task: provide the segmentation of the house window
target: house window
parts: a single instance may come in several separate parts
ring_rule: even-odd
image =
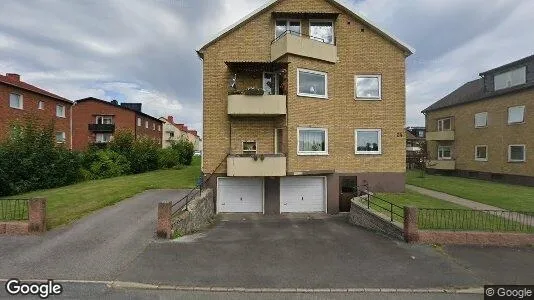
[[[495,91],[506,88],[508,88],[526,83],[526,66],[519,68],[503,73],[494,76],[494,85]]]
[[[508,124],[522,123],[524,122],[524,118],[525,106],[514,106],[516,107],[512,107],[508,108]]]
[[[328,134],[327,129],[319,128],[298,128],[298,148],[297,155],[328,155]]]
[[[380,100],[381,98],[381,75],[356,75],[355,78],[355,99]]]
[[[170,139],[174,138],[175,134],[174,132],[169,132],[169,138],[172,138]]]
[[[381,144],[381,129],[356,129],[355,132],[355,140],[356,144],[355,147],[356,149],[355,154],[365,154],[374,155],[382,153]]]
[[[57,143],[65,143],[66,139],[66,135],[65,132],[56,132],[55,138]]]
[[[156,125],[154,122],[153,124],[152,128],[153,126],[153,131],[157,130],[156,129]]]
[[[310,21],[310,25],[309,34],[311,39],[317,40],[323,42],[323,43],[334,44],[334,30],[333,21],[323,20],[317,20],[313,21]]]
[[[97,116],[96,119],[96,124],[113,124],[113,117],[111,116]]]
[[[438,159],[441,160],[448,160],[452,159],[451,152],[451,147],[449,146],[438,146]]]
[[[44,101],[39,101],[38,104],[38,108],[39,110],[43,110],[45,109],[45,105]]]
[[[257,145],[256,141],[245,141],[247,142],[243,142],[242,148],[243,154],[256,154],[257,152]]]
[[[488,149],[487,145],[478,145],[476,146],[475,147],[475,160],[478,161],[488,161],[488,155],[487,151]]]
[[[417,131],[418,138],[419,137],[423,138],[425,134],[426,133],[422,130],[421,130]]]
[[[450,131],[452,128],[452,119],[450,118],[444,118],[446,119],[442,119],[438,120],[438,131]]]
[[[56,105],[56,116],[61,118],[65,118],[65,106],[61,105]]]
[[[300,20],[276,20],[275,33],[275,38],[278,38],[285,34],[286,32],[292,34],[301,36],[301,24]]]
[[[108,143],[112,140],[113,136],[111,133],[97,133],[95,139],[96,143]]]
[[[9,101],[11,109],[12,108],[19,109],[23,109],[23,99],[22,95],[11,93],[10,96]]]
[[[509,145],[508,152],[508,161],[511,162],[522,162],[526,161],[526,153],[525,145]]]
[[[487,121],[488,113],[486,112],[483,112],[475,114],[475,127],[478,128],[482,128],[487,126]]]
[[[138,127],[142,126],[142,122],[141,118],[137,118],[137,125]]]
[[[161,132],[161,125],[158,125],[158,131]]]
[[[147,121],[145,121],[145,128],[148,129],[149,127],[149,122]]]
[[[297,95],[300,96],[320,98],[328,99],[328,82],[327,73],[322,72],[303,69],[297,69],[298,76],[297,77]]]

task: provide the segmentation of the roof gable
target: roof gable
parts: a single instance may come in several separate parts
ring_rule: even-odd
[[[415,53],[415,49],[399,39],[392,34],[380,28],[375,24],[366,18],[358,14],[339,2],[339,0],[322,0],[330,3],[346,13],[355,19],[370,27],[380,35],[394,44],[405,52],[407,56]],[[253,18],[259,15],[279,2],[284,0],[270,0],[262,6],[252,12],[212,37],[197,50],[200,57],[202,57],[202,52],[207,48],[236,29],[245,24]]]
[[[0,75],[0,82],[8,85],[32,92],[52,98],[65,102],[72,104],[73,102],[65,98],[52,93],[42,89],[35,86],[19,80],[20,81],[15,81],[8,78],[8,76]]]

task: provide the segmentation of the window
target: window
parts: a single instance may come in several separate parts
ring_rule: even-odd
[[[525,145],[509,145],[508,152],[508,161],[511,162],[522,162],[526,161],[526,157],[525,152],[526,152]]]
[[[38,104],[38,109],[40,110],[44,110],[45,106],[45,105],[44,101],[39,101]]]
[[[486,112],[483,112],[475,114],[475,126],[476,128],[480,128],[487,127],[487,121],[488,113]]]
[[[97,116],[96,119],[96,124],[113,124],[113,117],[111,116]]]
[[[145,121],[145,128],[148,129],[149,127],[149,122],[147,121]]]
[[[425,132],[423,130],[419,130],[418,132],[417,130],[417,136],[423,138],[425,136]]]
[[[9,101],[11,109],[12,108],[19,109],[23,109],[23,99],[22,95],[11,93],[10,96]]]
[[[508,88],[526,83],[526,67],[522,67],[503,73],[494,76],[494,85],[495,91],[506,88]]]
[[[300,96],[320,98],[328,98],[328,86],[327,73],[316,71],[301,69],[297,69],[298,76],[297,77],[297,95]]]
[[[95,139],[96,143],[108,143],[112,140],[113,136],[111,133],[97,133]]]
[[[242,148],[243,152],[243,154],[256,154],[257,152],[257,145],[256,141],[245,141],[247,142],[243,142]]]
[[[381,75],[356,75],[355,78],[355,99],[360,99],[381,100]]]
[[[438,146],[438,159],[441,160],[449,160],[452,158],[451,153],[451,147],[449,146]]]
[[[169,138],[172,138],[170,139],[174,138],[175,134],[174,132],[169,132]]]
[[[279,38],[287,32],[291,34],[297,35],[301,36],[301,24],[300,20],[276,20],[275,33],[275,38]]]
[[[487,151],[488,149],[487,145],[478,145],[476,146],[475,147],[475,160],[478,161],[488,161],[488,155]]]
[[[55,136],[56,142],[59,143],[65,143],[66,139],[66,135],[65,132],[57,132]]]
[[[58,117],[65,118],[65,106],[61,105],[56,105],[56,116]]]
[[[450,131],[452,128],[452,122],[451,118],[445,118],[447,119],[442,119],[438,120],[438,131]]]
[[[355,132],[356,149],[355,154],[368,154],[370,155],[375,154],[382,154],[381,143],[381,129],[357,129]]]
[[[157,130],[156,129],[156,125],[154,122],[153,124],[152,128],[153,126],[153,131]]]
[[[158,131],[161,132],[161,125],[158,125]]]
[[[524,122],[524,118],[525,106],[514,106],[516,107],[512,107],[508,108],[508,124],[522,123]]]
[[[297,155],[328,155],[328,134],[326,129],[320,128],[298,128],[298,148]]]
[[[316,20],[314,21],[310,20],[310,30],[309,34],[311,39],[317,40],[323,42],[323,43],[334,44],[334,30],[333,21],[325,20]]]
[[[142,122],[141,118],[137,118],[137,125],[138,127],[142,126]]]

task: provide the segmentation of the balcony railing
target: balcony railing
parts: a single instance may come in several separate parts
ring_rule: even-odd
[[[455,160],[429,160],[427,164],[427,168],[431,169],[444,170],[454,170],[456,169],[455,164]]]
[[[228,114],[235,116],[277,116],[286,114],[286,96],[284,95],[229,95],[228,98]]]
[[[274,154],[258,154],[256,155],[230,155],[227,159],[227,176],[249,176],[253,177],[276,176],[286,176],[286,158],[284,155]]]
[[[113,133],[115,130],[115,124],[89,124],[88,127],[89,131],[93,132],[104,133]]]
[[[336,63],[338,59],[337,54],[337,45],[325,42],[324,39],[310,36],[296,32],[286,31],[271,42],[271,61],[275,61],[286,54],[291,54],[313,58],[330,62]]]
[[[456,132],[448,130],[450,131],[441,131],[431,132],[427,132],[426,140],[429,141],[454,141],[455,139],[455,133]]]

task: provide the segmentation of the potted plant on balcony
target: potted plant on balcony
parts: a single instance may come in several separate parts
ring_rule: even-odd
[[[265,92],[262,88],[260,88],[250,87],[246,89],[241,92],[245,95],[256,96],[263,96]]]

